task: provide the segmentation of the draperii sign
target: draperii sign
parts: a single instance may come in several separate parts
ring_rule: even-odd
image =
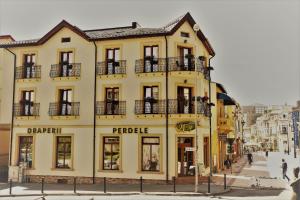
[[[28,134],[61,134],[62,130],[61,132],[62,129],[60,128],[52,128],[45,127],[41,128],[28,128],[27,131]]]

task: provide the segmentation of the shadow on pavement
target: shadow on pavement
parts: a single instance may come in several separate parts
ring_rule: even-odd
[[[283,193],[283,189],[261,189],[257,190],[247,189],[238,189],[232,188],[230,192],[224,194],[221,196],[234,197],[252,197],[257,196],[261,197],[274,196],[278,196],[282,191]]]

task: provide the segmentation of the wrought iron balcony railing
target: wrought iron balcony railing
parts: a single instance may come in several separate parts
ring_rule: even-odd
[[[169,67],[169,71],[195,71],[195,60],[193,56],[191,55],[188,57],[170,57],[168,58],[169,64],[168,62]]]
[[[59,63],[61,64],[55,64],[51,65],[50,76],[51,78],[64,77],[80,77],[81,73],[81,63],[75,63],[63,64]]]
[[[195,109],[194,102],[192,100],[178,99],[170,99],[168,100],[169,108],[169,114],[195,114]]]
[[[152,99],[148,99],[146,100],[136,100],[135,103],[135,114],[139,115],[140,114],[165,114],[166,112],[166,100],[158,100]]]
[[[80,102],[71,102],[65,103],[53,102],[55,103],[50,103],[49,108],[49,116],[79,116],[80,104]]]
[[[211,112],[209,104],[207,101],[203,101],[201,98],[200,101],[197,101],[197,113],[200,114],[205,115],[203,116],[209,117],[211,114]]]
[[[126,101],[98,101],[96,104],[96,115],[126,115]]]
[[[119,74],[126,74],[126,60],[122,60],[114,61],[106,60],[108,61],[98,62],[97,65],[97,75],[102,75]]]
[[[15,103],[14,106],[14,111],[13,109],[14,115],[15,117],[26,116],[39,116],[39,113],[40,103]]]
[[[34,79],[41,78],[41,66],[39,65],[34,65],[32,66],[21,66],[16,68],[16,79],[29,79],[36,78]]]
[[[138,73],[144,73],[161,72],[165,72],[166,70],[166,58],[151,58],[149,59],[142,59],[136,60],[135,65],[135,72]]]

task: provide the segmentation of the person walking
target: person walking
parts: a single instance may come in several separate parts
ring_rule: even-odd
[[[290,181],[290,178],[286,175],[288,166],[285,160],[283,158],[282,161],[282,171],[283,179],[287,178],[288,182]]]
[[[266,157],[268,157],[268,151],[267,149],[265,153]]]
[[[249,151],[247,155],[249,165],[251,165],[253,161],[253,157],[251,152]]]

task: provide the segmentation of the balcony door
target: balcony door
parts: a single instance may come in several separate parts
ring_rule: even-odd
[[[106,88],[106,92],[105,109],[105,114],[110,115],[118,114],[119,102],[119,88],[117,87],[113,88]]]
[[[73,71],[73,66],[70,64],[73,63],[73,52],[71,51],[67,51],[69,52],[61,52],[60,55],[60,61],[61,69],[60,74],[61,72],[61,77],[68,77],[72,75]]]
[[[62,89],[59,91],[60,95],[59,100],[60,114],[63,115],[71,115],[72,113],[72,89]]]
[[[157,103],[159,96],[159,91],[158,86],[145,86],[144,89],[144,113],[147,114],[152,114],[158,112],[158,101]]]
[[[178,109],[178,113],[187,114],[192,113],[193,106],[192,103],[192,88],[190,87],[178,87],[177,89]]]
[[[24,57],[24,76],[22,77],[27,78],[31,78],[35,77],[35,73],[36,73],[34,66],[36,61],[36,55],[34,54],[25,54]]]
[[[144,49],[144,71],[147,72],[154,72],[158,71],[158,46],[156,45],[154,46],[145,46]]]
[[[191,71],[192,69],[192,60],[193,62],[192,53],[192,49],[190,48],[183,47],[179,47],[180,66],[181,70],[184,71]]]
[[[120,57],[120,49],[118,48],[115,48],[111,49],[107,49],[106,52],[106,56],[107,70],[107,74],[114,74],[119,73],[118,70],[119,65],[120,67],[120,61],[119,63]]]
[[[34,98],[35,94],[34,96],[34,91],[32,90],[28,90],[30,91],[22,91],[21,108],[22,115],[26,116],[30,116],[33,115]]]

